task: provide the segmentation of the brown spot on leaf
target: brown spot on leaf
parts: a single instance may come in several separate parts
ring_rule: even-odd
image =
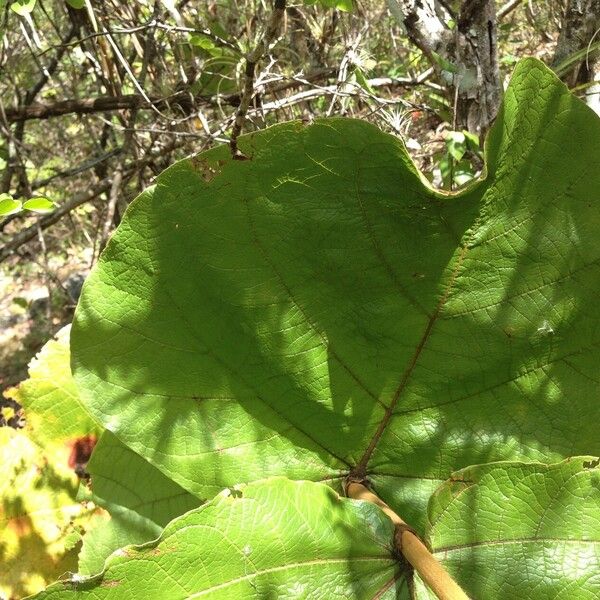
[[[126,547],[119,550],[118,553],[121,557],[122,556],[129,558],[135,558],[139,556],[143,553],[144,556],[159,556],[163,554],[163,550],[157,547],[150,549],[145,548],[142,550],[136,547]]]
[[[68,460],[68,466],[79,474],[80,472],[84,472],[88,461],[97,442],[97,437],[94,435],[87,435],[68,442],[67,443],[71,450]]]
[[[33,529],[32,525],[31,520],[28,516],[20,516],[8,520],[7,527],[10,530],[14,531],[18,537],[22,537],[27,535],[31,533]]]
[[[222,168],[226,161],[222,160],[208,160],[199,156],[195,156],[190,159],[190,162],[193,168],[201,175],[205,182],[209,182],[220,173]]]

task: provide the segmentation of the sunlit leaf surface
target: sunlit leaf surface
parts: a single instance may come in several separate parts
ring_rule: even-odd
[[[458,472],[435,493],[429,505],[429,539],[436,555],[474,598],[526,598],[530,600],[560,599],[595,600],[600,591],[600,462],[596,457],[572,458],[554,465],[501,463],[471,467]]]
[[[567,455],[600,453],[598,383],[600,320],[596,306],[600,284],[600,123],[597,116],[575,97],[540,62],[525,59],[517,68],[487,146],[487,178],[456,197],[433,192],[416,171],[400,141],[363,122],[341,119],[280,125],[244,138],[240,145],[250,160],[232,161],[225,146],[174,165],[134,202],[84,289],[72,332],[73,364],[84,404],[105,427],[189,492],[208,498],[223,487],[272,475],[331,482],[351,472],[367,475],[387,502],[419,527],[431,491],[457,468],[502,459],[559,460]]]

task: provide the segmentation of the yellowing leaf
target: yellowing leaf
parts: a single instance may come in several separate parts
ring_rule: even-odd
[[[92,503],[81,503],[76,499],[80,481],[74,470],[84,465],[89,457],[99,429],[80,404],[69,366],[69,327],[65,327],[47,343],[29,365],[29,378],[4,394],[20,403],[24,407],[26,426],[23,430],[0,428],[0,463],[2,470],[0,481],[0,592],[12,597],[36,592],[67,571],[77,571],[77,562],[81,536],[88,527],[90,518],[96,509]]]
[[[79,395],[71,374],[69,344],[70,325],[58,331],[54,339],[49,341],[29,364],[29,378],[4,394],[20,403],[25,411],[26,429],[31,439],[42,445],[54,442],[61,442],[73,447],[79,439],[90,435],[97,436],[101,429],[89,415],[79,402]]]
[[[5,427],[0,429],[0,463],[2,470],[0,485],[0,596],[19,597],[37,592],[66,572],[77,570],[77,556],[80,544],[79,540],[94,510],[93,505],[82,504],[76,500],[79,479],[68,465],[69,448],[60,445],[47,447],[43,450],[29,439],[24,431]]]

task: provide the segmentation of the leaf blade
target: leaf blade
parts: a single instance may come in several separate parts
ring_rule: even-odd
[[[585,467],[591,457],[577,457],[553,465],[513,463],[500,463],[470,467],[454,474],[451,480],[439,488],[430,501],[428,533],[435,554],[473,597],[498,598],[509,596],[537,599],[574,597],[594,599],[600,589],[600,521],[600,493],[597,485],[599,474],[598,467]]]
[[[95,527],[87,532],[83,539],[83,546],[79,556],[78,572],[83,575],[92,575],[102,571],[106,558],[116,550],[127,545],[144,543],[157,538],[163,529],[171,520],[200,505],[202,500],[188,493],[124,445],[110,431],[105,431],[100,438],[87,468],[91,476],[91,492],[83,494],[85,498],[108,511],[111,520],[99,519]]]
[[[160,176],[157,185],[134,202],[84,290],[74,326],[74,368],[88,405],[125,442],[193,493],[208,496],[222,486],[278,474],[300,479],[337,481],[350,471],[365,471],[372,479],[418,482],[417,501],[401,493],[385,499],[401,514],[419,514],[431,485],[459,467],[494,460],[559,460],[570,453],[589,453],[599,449],[592,418],[581,424],[580,414],[598,415],[598,405],[589,401],[598,353],[597,315],[590,310],[599,284],[600,226],[591,198],[599,191],[597,118],[536,60],[526,60],[516,70],[499,120],[487,143],[487,177],[457,195],[444,195],[428,188],[399,141],[362,122],[332,119],[306,127],[298,123],[281,125],[239,140],[250,161],[232,161],[223,147],[175,165]],[[161,439],[159,452],[151,450],[154,439]]]
[[[204,506],[177,519],[168,526],[158,542],[124,549],[110,557],[104,575],[86,581],[55,584],[37,597],[43,599],[91,596],[103,598],[122,598],[146,592],[151,584],[153,595],[174,598],[202,597],[212,595],[222,598],[280,596],[307,597],[327,593],[339,597],[369,598],[381,590],[401,588],[402,584],[397,563],[390,553],[390,543],[393,531],[391,523],[378,508],[368,503],[340,498],[327,486],[310,482],[294,482],[277,478],[226,491]]]

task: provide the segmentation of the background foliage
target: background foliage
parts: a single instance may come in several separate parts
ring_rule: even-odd
[[[23,379],[27,362],[58,327],[69,321],[82,279],[129,203],[162,170],[177,159],[228,140],[242,79],[244,54],[256,45],[272,6],[265,0],[186,2],[67,2],[63,0],[4,2],[0,17],[0,195],[0,269],[0,316],[4,328],[0,353],[0,380],[4,388]],[[247,129],[260,128],[285,120],[333,115],[356,116],[403,137],[412,156],[434,184],[448,188],[466,183],[482,166],[478,139],[453,131],[452,95],[448,93],[448,71],[434,72],[430,58],[408,40],[403,26],[381,0],[360,0],[352,11],[333,10],[322,3],[291,4],[280,40],[260,66],[256,81],[257,95]],[[501,8],[498,29],[499,64],[504,83],[519,56],[537,56],[551,63],[566,4],[561,2],[510,2]],[[16,121],[18,114],[27,114],[27,121]],[[587,52],[578,61],[594,58]],[[583,87],[576,92],[583,96],[589,88]]]

